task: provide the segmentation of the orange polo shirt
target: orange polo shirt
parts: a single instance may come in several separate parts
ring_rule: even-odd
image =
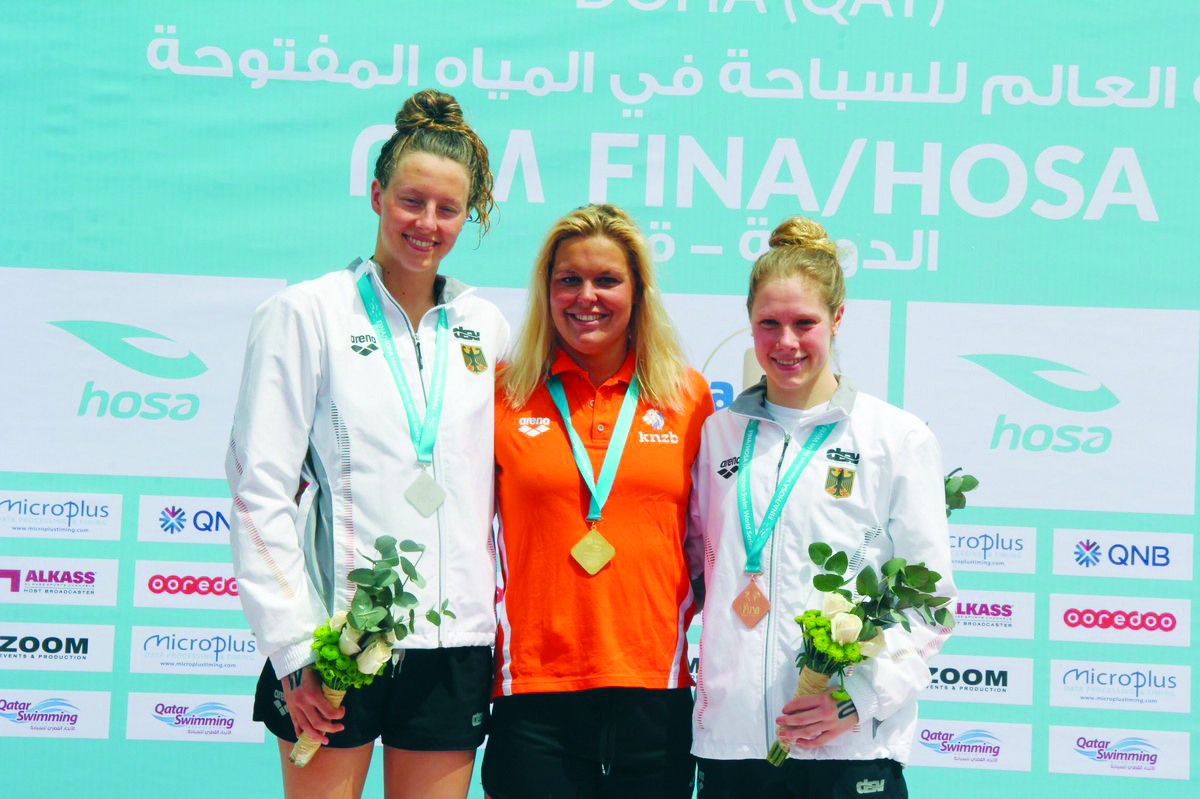
[[[495,446],[498,509],[500,517],[499,552],[503,583],[497,606],[498,624],[494,695],[585,690],[606,687],[670,688],[691,686],[685,634],[695,609],[683,551],[692,462],[699,448],[702,423],[714,408],[707,384],[700,374],[688,371],[689,394],[680,413],[652,406],[640,397],[620,464],[597,529],[615,549],[615,555],[596,575],[590,575],[570,556],[571,549],[588,531],[589,492],[577,469],[563,421],[543,383],[521,409],[513,410],[499,393],[496,401]],[[632,353],[617,374],[599,387],[592,386],[585,372],[561,351],[550,370],[561,379],[574,427],[587,450],[597,480],[634,367]]]

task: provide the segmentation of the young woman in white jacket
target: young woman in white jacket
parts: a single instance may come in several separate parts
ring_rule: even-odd
[[[470,216],[486,227],[492,200],[488,152],[451,96],[427,90],[410,97],[396,117],[397,129],[378,156],[370,200],[380,222],[372,256],[324,276],[289,287],[262,305],[253,320],[226,465],[234,506],[231,536],[240,599],[260,649],[269,659],[258,686],[254,716],[277,736],[287,798],[360,796],[376,739],[382,739],[386,797],[465,797],[475,752],[485,733],[490,691],[495,566],[491,546],[494,367],[507,345],[509,327],[495,307],[437,270]],[[426,546],[417,566],[425,586],[407,585],[421,608],[451,608],[438,628],[422,619],[403,643],[403,657],[368,686],[351,690],[338,710],[323,698],[310,649],[314,629],[349,606],[355,588],[347,576],[375,553],[375,541],[384,534]],[[292,741],[307,731],[327,746],[302,771],[287,761]]]
[[[937,594],[953,596],[940,449],[929,429],[913,415],[857,391],[849,378],[835,374],[831,354],[833,339],[844,318],[844,283],[834,244],[815,221],[794,217],[773,232],[770,250],[755,263],[747,301],[756,354],[766,377],[705,423],[701,448],[693,468],[692,524],[703,537],[705,596],[692,752],[698,757],[698,797],[904,797],[908,795],[901,769],[909,756],[916,719],[916,695],[930,680],[928,661],[949,634],[910,613],[911,633],[898,626],[886,630],[884,650],[847,673],[844,686],[850,700],[837,702],[830,692],[794,699],[802,628],[793,620],[807,610],[821,607],[825,595],[813,589],[808,545],[821,541],[850,555],[850,577],[869,564],[876,570],[892,557],[923,563],[943,575]],[[788,760],[778,769],[765,760],[777,734],[795,742]],[[755,619],[738,600],[758,590],[765,613]],[[749,517],[739,510],[739,478],[748,470]],[[774,498],[779,512],[768,538],[757,534]],[[790,485],[786,475],[797,458],[811,458]]]

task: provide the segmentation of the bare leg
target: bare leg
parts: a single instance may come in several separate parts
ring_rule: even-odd
[[[278,740],[283,777],[285,799],[360,799],[370,764],[374,746],[369,744],[353,749],[340,749],[322,748],[305,768],[297,768],[290,763],[288,756],[293,744],[282,740]]]
[[[389,799],[464,799],[468,792],[472,773],[475,751],[431,752],[417,752],[384,747],[384,760],[385,796]]]

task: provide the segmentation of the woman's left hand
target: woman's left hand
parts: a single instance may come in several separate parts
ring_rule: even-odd
[[[796,747],[807,749],[819,748],[854,727],[858,722],[857,712],[851,700],[835,701],[828,691],[820,694],[797,697],[784,706],[782,713],[776,720],[778,737],[791,740]]]

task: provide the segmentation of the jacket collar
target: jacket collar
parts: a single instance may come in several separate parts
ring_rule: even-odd
[[[839,375],[837,388],[829,403],[828,409],[813,420],[814,423],[826,423],[836,421],[848,416],[852,409],[858,392],[851,379],[844,375]],[[766,407],[766,378],[762,377],[758,383],[742,392],[729,407],[732,412],[744,416],[774,422]]]
[[[435,308],[443,305],[448,306],[452,305],[458,300],[474,292],[475,288],[467,285],[451,277],[440,275],[436,275],[434,283]],[[370,273],[373,277],[377,287],[384,295],[390,296],[383,285],[381,272],[378,264],[371,259],[356,258],[347,268],[354,272],[355,280],[365,271]]]
[[[586,371],[576,363],[562,348],[558,347],[555,351],[555,355],[548,372],[553,376],[565,373],[575,373],[584,381],[590,383],[590,379]],[[622,384],[629,385],[635,372],[636,362],[634,348],[631,347],[618,371],[603,384],[603,386]]]

